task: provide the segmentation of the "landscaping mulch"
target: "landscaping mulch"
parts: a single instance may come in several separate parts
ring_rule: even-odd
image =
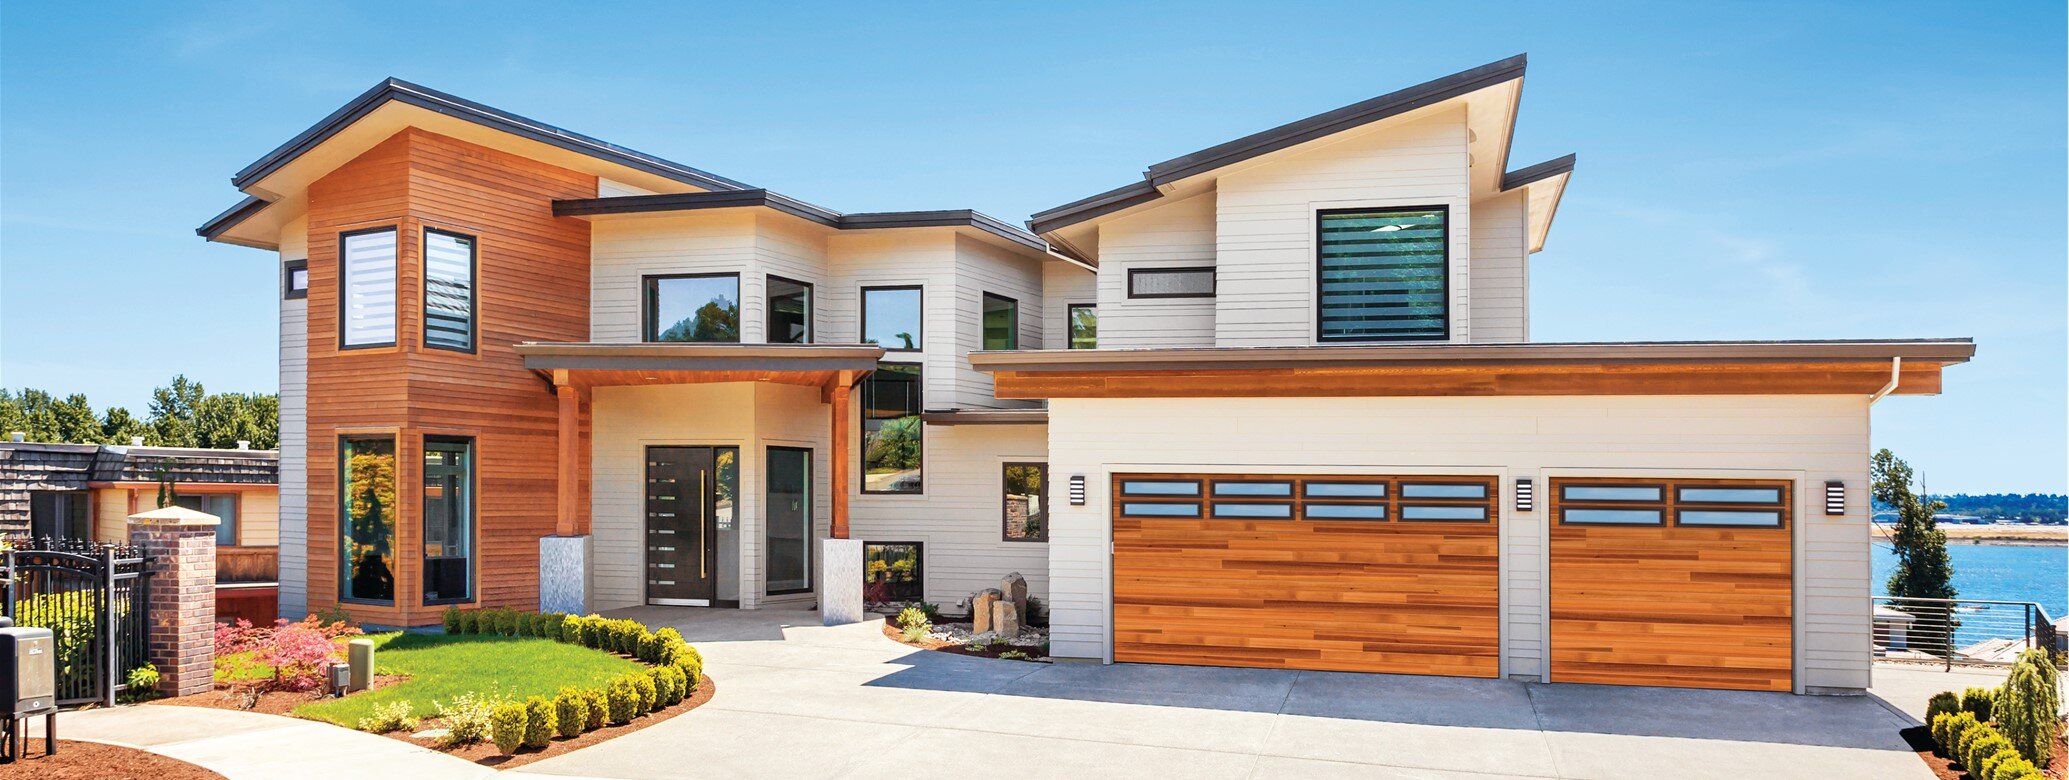
[[[325,699],[326,695],[319,691],[286,691],[268,690],[257,684],[243,683],[219,683],[216,689],[205,693],[155,700],[151,704],[242,710],[275,715],[291,716],[294,709],[301,705]],[[372,687],[376,689],[401,682],[409,678],[402,676],[377,676]],[[253,706],[244,706],[253,700],[248,693],[258,692]]]
[[[988,644],[979,650],[973,650],[965,643],[954,642],[931,637],[920,642],[908,641],[900,630],[893,628],[887,620],[881,628],[885,636],[904,645],[926,650],[969,656],[997,659],[1005,652],[1017,650],[1030,656],[1036,656],[1040,649],[1026,646],[1017,646],[1001,642]],[[1047,659],[1043,658],[1007,659],[1046,663]]]
[[[382,735],[415,745],[431,748],[488,767],[507,769],[554,757],[658,724],[710,701],[715,694],[716,686],[710,677],[704,676],[694,691],[681,703],[634,719],[623,725],[611,725],[570,738],[555,737],[545,749],[520,748],[515,755],[502,755],[492,743],[485,742],[445,749],[439,748],[425,740],[412,739],[411,732],[399,731]],[[440,727],[437,718],[424,718],[417,731]]]
[[[31,739],[24,759],[8,764],[0,764],[0,778],[36,778],[40,780],[224,780],[221,775],[195,765],[142,750],[103,744],[59,739],[57,753],[46,756],[44,739]]]
[[[1901,730],[1899,734],[1939,780],[1975,780],[1972,776],[1963,771],[1950,759],[1936,755],[1929,727],[1918,726]],[[2069,777],[2064,771],[2069,771],[2069,734],[2059,734],[2057,738],[2050,764],[2044,771],[2048,777],[2059,779]]]

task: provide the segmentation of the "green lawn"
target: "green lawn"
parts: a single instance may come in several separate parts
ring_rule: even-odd
[[[407,699],[417,716],[435,715],[434,702],[448,702],[468,691],[518,700],[534,695],[552,696],[565,686],[598,687],[621,675],[643,669],[639,663],[600,651],[546,639],[475,635],[385,634],[369,636],[377,643],[376,666],[379,675],[409,675],[409,680],[392,686],[303,705],[293,710],[296,716],[353,727],[378,704]]]

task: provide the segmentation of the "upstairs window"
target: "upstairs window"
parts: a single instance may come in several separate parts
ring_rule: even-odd
[[[1067,308],[1068,349],[1095,349],[1097,345],[1097,329],[1098,319],[1096,306],[1092,304],[1070,304]]]
[[[340,238],[340,344],[345,348],[393,346],[396,342],[397,252],[397,230],[391,227],[342,234]]]
[[[770,275],[766,281],[766,292],[768,299],[766,326],[766,339],[768,343],[803,344],[812,342],[812,285]]]
[[[920,417],[923,408],[922,367],[916,364],[883,363],[861,383],[861,443],[863,470],[862,493],[922,493],[924,425]]]
[[[1018,307],[1015,299],[984,292],[982,304],[982,350],[1014,350],[1018,348]]]
[[[739,278],[737,274],[645,276],[645,340],[649,342],[708,342],[735,343],[739,342]]]
[[[922,349],[922,289],[917,286],[866,288],[862,289],[861,336],[862,343],[876,344],[888,351],[918,351]]]
[[[475,240],[472,236],[426,228],[424,232],[424,307],[425,315],[424,344],[428,347],[468,352],[474,351],[475,295],[474,279],[476,263]]]
[[[1435,340],[1448,337],[1447,288],[1448,254],[1447,230],[1448,208],[1329,210],[1318,214],[1318,340],[1327,341]]]
[[[307,298],[309,287],[308,261],[304,259],[297,259],[285,262],[283,269],[284,278],[283,280],[284,298],[290,300]]]
[[[1215,271],[1214,267],[1187,267],[1183,268],[1131,268],[1128,273],[1128,297],[1132,299],[1177,298],[1212,298],[1216,289]]]

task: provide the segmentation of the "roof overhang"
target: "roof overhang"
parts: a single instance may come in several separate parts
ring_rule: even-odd
[[[1536,253],[1543,249],[1551,224],[1577,160],[1577,155],[1570,154],[1504,174],[1501,187],[1502,192],[1522,190],[1525,194],[1529,231],[1527,252]]]
[[[398,79],[390,77],[234,174],[232,184],[251,197],[198,227],[196,233],[209,240],[268,249],[276,248],[279,230],[305,211],[308,185],[405,128],[413,127],[657,192],[745,190],[746,184]]]
[[[516,345],[514,349],[523,358],[525,367],[541,374],[554,384],[588,388],[609,386],[691,384],[727,382],[762,382],[821,387],[835,386],[845,376],[849,382],[874,370],[885,350],[872,344],[826,345],[663,343],[547,343],[529,342]]]
[[[552,212],[557,216],[597,220],[635,218],[707,210],[748,208],[769,210],[826,228],[843,231],[945,228],[1010,249],[1037,254],[1045,258],[1069,260],[1050,253],[1048,244],[1033,234],[985,214],[968,209],[920,211],[850,213],[846,214],[762,189],[747,189],[738,191],[685,193],[556,200]]]
[[[962,408],[961,409],[931,410],[922,412],[920,419],[925,423],[937,425],[1046,425],[1048,421],[1048,410],[1039,408],[995,409]]]
[[[1003,399],[1169,397],[1846,394],[1938,394],[1942,368],[1968,361],[1975,352],[1970,339],[1928,340],[1639,342],[1597,343],[1445,344],[976,352],[969,356],[974,367],[993,374],[996,397]]]

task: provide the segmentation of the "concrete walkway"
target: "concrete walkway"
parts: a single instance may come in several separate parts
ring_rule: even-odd
[[[1506,681],[1135,665],[1033,664],[915,651],[882,637],[878,623],[823,629],[814,613],[641,608],[615,614],[676,627],[702,649],[719,690],[712,702],[686,715],[575,753],[510,770],[507,774],[631,778],[738,777],[845,778],[998,775],[1016,778],[1146,776],[1201,778],[1302,777],[1517,778],[1740,778],[1745,776],[1893,779],[1932,777],[1895,735],[1907,722],[1874,699],[1573,685],[1533,685]]]
[[[60,714],[57,726],[59,738],[106,743],[142,749],[205,767],[232,780],[273,780],[300,778],[400,780],[404,778],[438,780],[495,777],[495,770],[396,740],[306,720],[241,711],[149,704]],[[42,719],[35,719],[31,739],[40,739]]]

